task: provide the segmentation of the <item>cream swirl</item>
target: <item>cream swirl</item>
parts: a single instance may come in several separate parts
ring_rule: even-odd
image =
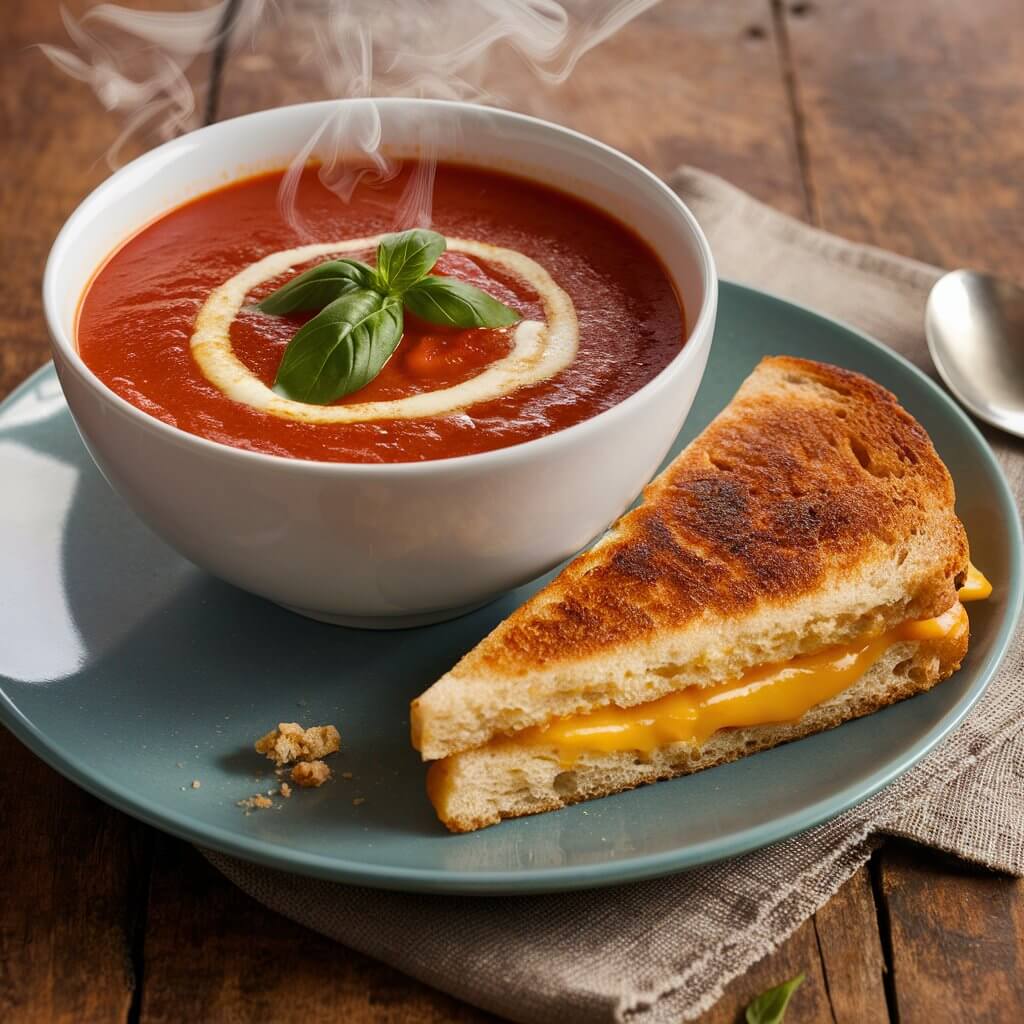
[[[273,253],[253,263],[212,291],[199,312],[191,339],[191,351],[205,377],[231,399],[280,418],[312,423],[350,423],[386,419],[410,419],[443,416],[480,402],[497,399],[524,386],[547,379],[571,364],[578,348],[578,324],[573,302],[541,265],[519,252],[472,240],[447,239],[447,250],[463,253],[499,267],[528,283],[538,293],[545,312],[545,322],[523,320],[514,329],[512,349],[502,358],[482,368],[477,375],[459,384],[394,400],[323,406],[296,401],[280,396],[261,381],[235,356],[230,339],[230,326],[252,289],[294,267],[319,257],[373,249],[380,236],[327,243],[319,243]]]

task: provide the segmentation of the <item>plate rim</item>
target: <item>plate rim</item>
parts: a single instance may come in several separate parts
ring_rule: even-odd
[[[655,853],[581,865],[534,869],[467,871],[377,865],[297,850],[211,824],[198,823],[190,815],[172,810],[151,811],[145,802],[111,775],[83,765],[53,745],[0,688],[0,721],[34,754],[65,777],[105,803],[153,827],[204,848],[283,872],[373,888],[422,893],[477,895],[523,895],[605,887],[662,876],[735,857],[794,836],[859,805],[918,763],[961,722],[979,699],[1006,656],[1024,604],[1024,534],[1016,504],[999,461],[973,421],[939,385],[899,353],[859,329],[813,308],[737,282],[721,279],[723,301],[732,290],[824,323],[830,329],[837,328],[911,372],[981,452],[996,485],[997,501],[1007,523],[1010,543],[1007,605],[992,648],[975,671],[973,683],[953,709],[908,748],[875,771],[802,808],[768,822],[697,843]],[[49,361],[28,376],[0,402],[1,411],[54,367]]]

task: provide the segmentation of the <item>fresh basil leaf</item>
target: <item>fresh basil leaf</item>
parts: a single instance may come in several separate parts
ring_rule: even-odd
[[[452,278],[436,276],[427,276],[408,289],[403,296],[404,304],[416,315],[431,323],[444,326],[467,328],[508,326],[522,319],[516,312],[478,288]]]
[[[745,1017],[747,1024],[781,1024],[792,995],[805,979],[805,972],[801,972],[798,976],[766,991],[753,1000],[746,1009]]]
[[[417,282],[428,273],[446,247],[445,237],[435,232],[421,229],[415,229],[384,236],[379,242],[377,254],[377,272],[383,287],[395,294],[400,294]]]
[[[257,308],[262,312],[274,315],[282,315],[301,310],[322,309],[343,295],[358,288],[373,288],[375,281],[374,269],[357,260],[339,259],[321,263],[297,276],[257,304]]]
[[[297,332],[285,351],[275,379],[274,390],[284,397],[311,404],[326,405],[363,387],[377,376],[401,340],[403,328],[402,302],[370,289],[357,289],[335,300]]]

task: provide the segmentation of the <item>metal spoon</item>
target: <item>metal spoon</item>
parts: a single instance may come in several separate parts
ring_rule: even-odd
[[[946,274],[935,283],[928,299],[925,316],[926,335],[931,356],[939,374],[959,401],[978,417],[1003,430],[1024,437],[1024,288],[983,273],[960,269]]]

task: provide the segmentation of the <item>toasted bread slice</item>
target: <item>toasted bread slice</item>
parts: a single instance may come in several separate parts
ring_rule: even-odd
[[[623,516],[609,533],[512,615],[412,704],[412,741],[427,761],[478,748],[497,736],[610,705],[629,708],[683,688],[737,679],[752,667],[779,662],[945,612],[956,600],[956,589],[966,576],[969,547],[955,512],[953,482],[925,432],[889,391],[856,373],[806,360],[777,356],[762,361],[726,408],[645,491],[643,505]],[[665,761],[612,774],[618,783],[577,772],[577,793],[595,795],[676,772],[670,751]],[[906,696],[907,688],[876,667],[869,676],[877,686],[865,709]],[[809,723],[758,734],[791,738],[835,723],[810,716]],[[455,824],[494,818],[493,811],[468,806],[451,812]],[[922,676],[929,684],[953,670],[960,659],[950,656]],[[527,803],[560,806],[550,788],[531,789]],[[707,764],[730,758],[716,753]]]
[[[558,749],[521,746],[511,742],[493,742],[434,763],[428,772],[428,791],[439,818],[451,832],[467,832],[494,824],[503,819],[558,809],[566,805],[623,791],[644,784],[692,773],[831,728],[924,691],[956,671],[967,650],[968,634],[964,632],[939,640],[899,643],[890,648],[854,685],[809,710],[798,721],[720,730],[703,744],[674,743],[659,748],[646,757],[626,751],[582,753],[570,767],[563,764]]]

